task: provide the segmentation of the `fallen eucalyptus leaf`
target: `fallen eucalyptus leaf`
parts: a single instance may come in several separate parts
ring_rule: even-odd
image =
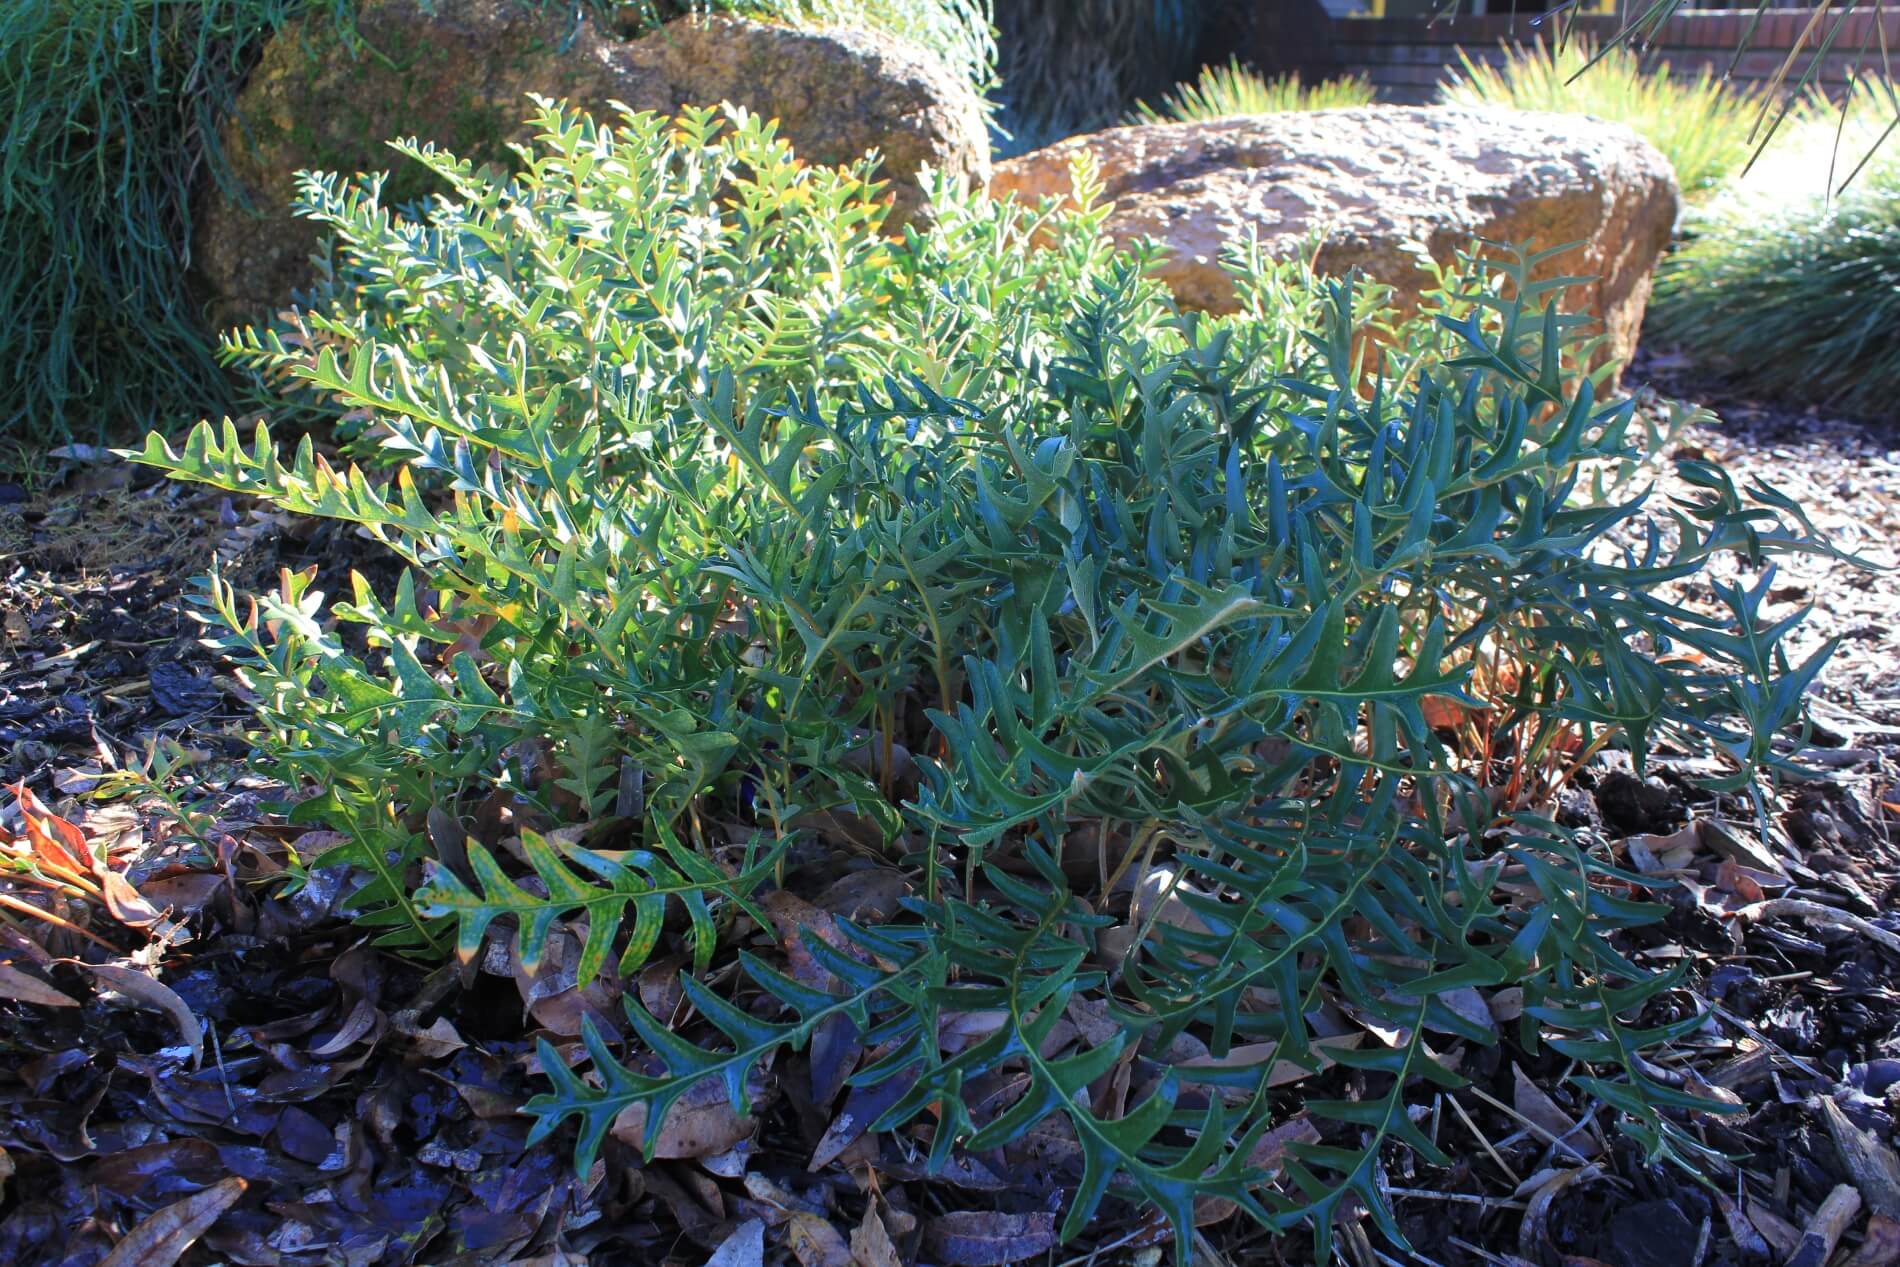
[[[81,967],[90,972],[109,988],[147,1009],[167,1014],[173,1019],[185,1044],[191,1049],[194,1069],[202,1064],[204,1041],[202,1026],[190,1008],[178,994],[158,980],[134,969],[116,965],[98,965],[81,963]]]
[[[947,1267],[1001,1267],[1044,1253],[1057,1244],[1055,1216],[1047,1213],[1013,1214],[981,1210],[946,1213],[926,1223],[924,1239],[925,1249]]]
[[[786,1242],[803,1267],[853,1267],[852,1253],[842,1234],[825,1219],[803,1211],[793,1210],[786,1225]]]
[[[868,1204],[862,1221],[851,1237],[850,1250],[855,1267],[903,1267],[902,1259],[879,1210],[881,1203],[875,1196]]]
[[[755,1218],[741,1223],[714,1251],[704,1267],[762,1267],[764,1243],[764,1222]]]
[[[99,1263],[97,1267],[170,1267],[243,1193],[248,1185],[242,1178],[231,1177],[157,1211],[142,1221]]]
[[[662,1159],[693,1159],[726,1152],[754,1133],[756,1121],[733,1112],[722,1083],[715,1079],[707,1079],[693,1086],[671,1106],[658,1130],[653,1156]],[[648,1105],[638,1102],[623,1110],[614,1121],[610,1133],[617,1139],[637,1149],[642,1146],[647,1127]]]
[[[78,1002],[49,984],[8,965],[0,964],[0,995],[16,1001],[54,1007],[78,1007]]]

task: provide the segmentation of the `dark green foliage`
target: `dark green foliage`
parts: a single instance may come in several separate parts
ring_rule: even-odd
[[[186,290],[180,250],[189,237],[191,182],[218,175],[216,130],[258,39],[307,7],[309,0],[11,0],[0,8],[0,101],[6,120],[0,143],[0,237],[8,244],[0,270],[0,362],[7,383],[0,398],[0,429],[34,439],[174,423],[229,402],[228,389]],[[320,0],[342,17],[348,0]]]
[[[1682,346],[1700,361],[1728,374],[1737,389],[1800,402],[1819,401],[1871,416],[1892,416],[1900,391],[1900,177],[1900,164],[1877,165],[1831,207],[1807,200],[1765,210],[1746,204],[1700,223],[1696,235],[1663,262],[1645,329],[1655,339]]]
[[[1008,133],[997,141],[1000,153],[1023,153],[1070,135],[1114,124],[1141,98],[1155,99],[1194,74],[1201,33],[1214,9],[1209,0],[995,0],[1000,79],[998,125]]]
[[[767,883],[773,850],[846,822],[910,866],[917,891],[890,919],[793,942],[790,972],[747,950],[736,972],[681,977],[691,1016],[677,1031],[629,1002],[630,1061],[590,1028],[585,1079],[548,1048],[538,1135],[578,1119],[584,1167],[621,1111],[644,1104],[649,1142],[678,1097],[711,1079],[743,1110],[757,1071],[825,1028],[850,1025],[868,1054],[850,1079],[898,1092],[876,1128],[927,1127],[932,1159],[1009,1142],[1053,1118],[1073,1132],[1084,1160],[1064,1229],[1072,1233],[1110,1193],[1155,1204],[1185,1250],[1196,1198],[1223,1196],[1274,1229],[1315,1228],[1350,1194],[1397,1240],[1376,1168],[1388,1146],[1443,1162],[1407,1113],[1424,1083],[1454,1084],[1444,1044],[1500,1041],[1445,999],[1461,987],[1523,989],[1518,1045],[1551,1044],[1651,1155],[1696,1164],[1703,1150],[1681,1115],[1719,1109],[1661,1083],[1643,1057],[1698,1022],[1654,1018],[1676,981],[1628,961],[1611,934],[1661,918],[1647,881],[1540,812],[1553,764],[1614,743],[1640,768],[1659,743],[1715,759],[1709,786],[1745,794],[1782,762],[1772,747],[1827,653],[1790,667],[1760,610],[1777,553],[1822,549],[1794,503],[1702,464],[1681,465],[1698,495],[1661,508],[1584,495],[1641,455],[1630,403],[1603,402],[1571,368],[1581,332],[1519,258],[1451,269],[1418,318],[1397,322],[1375,288],[1322,281],[1235,244],[1239,313],[1179,315],[1136,258],[1108,246],[1091,171],[1077,168],[1077,207],[1026,209],[939,185],[935,228],[887,241],[865,173],[801,168],[757,119],[631,117],[611,130],[549,107],[524,174],[504,185],[439,152],[406,148],[456,192],[423,225],[392,218],[369,190],[309,179],[309,210],[337,230],[355,282],[309,320],[250,344],[253,363],[370,420],[358,446],[384,468],[335,470],[306,441],[292,458],[205,424],[176,452],[153,436],[142,462],[370,531],[421,578],[328,607],[301,576],[252,601],[211,576],[205,610],[258,696],[260,759],[279,779],[320,788],[294,815],[351,837],[320,859],[366,873],[354,903],[393,949],[427,955],[512,918],[525,957],[572,911],[587,910],[586,967],[643,959],[664,901],[685,905],[691,953]],[[1653,593],[1729,551],[1758,569],[1753,586],[1717,586],[1726,615],[1691,613]],[[1358,1099],[1287,1101],[1269,1072],[1330,1060],[1357,1071]],[[512,808],[526,868],[462,839],[496,797]],[[1269,1176],[1252,1147],[1295,1107],[1322,1131]],[[1392,1039],[1360,1050],[1322,1044],[1311,1015],[1348,1006]],[[1091,1092],[1125,1054],[1153,1084],[1118,1114]],[[964,1091],[1001,1070],[1022,1075],[1020,1100],[979,1116]],[[956,1050],[939,1037],[946,1014],[999,1016],[997,1028]],[[1052,1047],[1059,1021],[1084,1008],[1107,1028]],[[1491,740],[1468,746],[1444,711],[1486,718]],[[920,771],[913,791],[891,775],[900,742]],[[325,613],[364,632],[371,655],[349,647]]]
[[[473,839],[462,846],[462,858],[474,879],[474,886],[463,882],[452,867],[431,859],[429,881],[416,895],[416,906],[425,917],[453,917],[457,924],[456,947],[463,959],[474,959],[491,924],[501,917],[515,920],[517,957],[526,970],[534,971],[557,920],[585,915],[588,934],[575,970],[582,980],[593,980],[604,970],[610,946],[632,907],[631,931],[615,972],[624,977],[640,969],[659,940],[669,898],[679,901],[689,917],[695,971],[705,972],[717,947],[717,935],[707,902],[708,893],[742,905],[778,861],[778,850],[731,879],[682,844],[661,824],[656,829],[664,854],[638,850],[619,858],[578,847],[563,851],[533,830],[522,831],[522,851],[543,892],[530,892],[511,879],[488,849]],[[568,865],[571,860],[593,879],[584,879]]]

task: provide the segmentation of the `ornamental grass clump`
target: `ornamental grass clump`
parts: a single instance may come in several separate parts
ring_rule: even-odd
[[[1585,114],[1631,127],[1669,160],[1685,197],[1693,202],[1711,196],[1746,165],[1758,147],[1754,127],[1762,108],[1762,92],[1724,81],[1706,66],[1689,80],[1671,75],[1668,63],[1649,62],[1623,43],[1600,51],[1590,39],[1572,37],[1551,44],[1542,40],[1506,47],[1500,66],[1475,61],[1460,51],[1461,68],[1440,91],[1440,100],[1450,104]]]
[[[1213,121],[1234,116],[1343,108],[1370,105],[1376,96],[1369,80],[1359,75],[1338,77],[1307,85],[1296,73],[1268,80],[1241,64],[1236,57],[1225,66],[1204,66],[1195,80],[1180,84],[1155,107],[1140,101],[1127,121],[1133,123]]]
[[[0,8],[0,235],[8,244],[0,269],[0,360],[6,380],[0,391],[0,431],[33,440],[187,421],[195,411],[232,397],[187,291],[184,260],[191,225],[193,178],[222,179],[225,171],[216,142],[221,115],[235,96],[256,44],[299,11],[328,11],[344,23],[347,0],[204,0],[186,5],[156,0],[11,0]]]
[[[994,138],[999,154],[1022,154],[1075,134],[1110,126],[1140,98],[1160,94],[1195,71],[1198,49],[1218,10],[1212,0],[999,0],[993,5],[999,55],[998,126]]]
[[[1799,402],[1819,402],[1872,417],[1891,416],[1900,388],[1900,198],[1900,164],[1877,165],[1830,204],[1816,197],[1772,206],[1747,201],[1699,223],[1697,234],[1663,261],[1645,330],[1650,336],[1685,349],[1742,391]]]
[[[1573,500],[1593,470],[1635,457],[1630,403],[1599,399],[1564,350],[1585,333],[1523,258],[1461,264],[1410,322],[1382,309],[1376,288],[1323,281],[1236,243],[1237,313],[1180,314],[1137,256],[1112,249],[1094,177],[1081,166],[1073,201],[1030,208],[935,183],[933,227],[888,237],[868,170],[805,167],[754,117],[630,115],[609,126],[545,103],[518,175],[506,181],[414,143],[398,147],[452,190],[419,222],[391,216],[372,184],[306,177],[305,210],[336,232],[348,269],[305,323],[240,341],[259,368],[358,416],[370,461],[339,470],[309,438],[281,453],[268,430],[201,425],[177,451],[155,435],[138,459],[179,476],[361,527],[408,565],[400,584],[329,599],[299,572],[254,595],[213,571],[199,597],[215,641],[256,693],[258,764],[301,793],[289,817],[344,841],[306,864],[352,869],[354,914],[395,953],[473,958],[503,940],[530,971],[555,935],[572,939],[581,983],[678,955],[682,1009],[656,1017],[627,989],[623,1025],[586,1024],[579,1050],[543,1043],[537,1138],[575,1126],[576,1163],[588,1166],[623,1112],[643,1105],[647,1149],[682,1094],[711,1082],[743,1112],[761,1078],[806,1077],[781,1057],[818,1040],[811,1097],[879,1099],[870,1131],[904,1131],[935,1165],[1051,1130],[1076,1143],[1065,1236],[1111,1200],[1152,1203],[1185,1251],[1196,1216],[1226,1203],[1275,1229],[1327,1229],[1349,1195],[1400,1241],[1378,1174],[1388,1149],[1449,1165],[1412,1113],[1425,1087],[1459,1085],[1461,1050],[1503,1042],[1570,1060],[1570,1081],[1656,1156],[1696,1164],[1705,1150],[1685,1118],[1725,1107],[1662,1080],[1650,1058],[1700,1025],[1680,977],[1628,959],[1617,934],[1660,919],[1654,884],[1551,816],[1550,793],[1600,748],[1702,753],[1711,790],[1743,797],[1782,763],[1773,746],[1826,654],[1790,666],[1778,647],[1793,621],[1761,618],[1771,568],[1752,585],[1714,583],[1719,613],[1688,611],[1655,592],[1732,550],[1756,564],[1821,544],[1791,501],[1696,461],[1677,464],[1695,494],[1667,506]],[[883,915],[771,935],[773,890],[808,884],[811,841],[901,866],[906,897]],[[1523,1007],[1504,1035],[1455,1000],[1509,986]],[[1325,1099],[1274,1071],[1349,1068],[1356,1093]],[[1312,1129],[1268,1154],[1256,1146],[1296,1111]],[[1340,1041],[1347,1014],[1378,1038]]]

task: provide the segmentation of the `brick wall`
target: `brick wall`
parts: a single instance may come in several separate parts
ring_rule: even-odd
[[[1329,53],[1309,64],[1308,74],[1352,72],[1367,74],[1385,99],[1401,102],[1429,102],[1449,68],[1458,67],[1460,47],[1475,61],[1501,61],[1501,43],[1533,41],[1545,28],[1532,26],[1526,17],[1488,16],[1432,21],[1402,18],[1332,20]],[[1706,65],[1719,75],[1726,71],[1755,11],[1682,11],[1667,22],[1655,44],[1655,56],[1670,63],[1673,73],[1690,76]],[[1800,33],[1814,16],[1813,10],[1767,10],[1756,29],[1751,48],[1734,68],[1737,80],[1762,83],[1773,77]],[[1850,13],[1821,63],[1817,80],[1831,89],[1843,88],[1857,62],[1863,66],[1878,65],[1879,35],[1874,12]],[[1618,18],[1575,18],[1570,29],[1604,39],[1618,30]],[[1884,13],[1886,47],[1900,49],[1900,9]],[[1790,68],[1789,84],[1805,71],[1815,54],[1804,50]],[[1836,19],[1825,16],[1816,31],[1823,36]]]

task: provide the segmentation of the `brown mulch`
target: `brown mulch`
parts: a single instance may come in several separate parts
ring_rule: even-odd
[[[335,911],[343,889],[331,871],[284,898],[286,836],[265,805],[279,790],[243,767],[243,687],[197,643],[187,580],[215,548],[241,585],[313,564],[334,594],[352,566],[386,567],[348,533],[276,520],[221,496],[84,463],[40,491],[0,489],[0,777],[26,786],[89,840],[105,840],[149,906],[184,925],[93,922],[118,956],[62,932],[0,923],[0,1261],[25,1267],[142,1264],[648,1264],[833,1267],[1000,1262],[1157,1264],[1173,1252],[1135,1210],[1110,1202],[1074,1245],[1049,1245],[1073,1156],[1059,1141],[960,1161],[932,1179],[904,1140],[861,1141],[814,1170],[810,1159],[839,1118],[839,1102],[813,1103],[802,1058],[789,1063],[755,1133],[645,1165],[618,1140],[586,1177],[571,1172],[568,1134],[531,1149],[520,1105],[539,1089],[532,1039],[574,1032],[575,993],[493,956],[475,973],[380,954]],[[1413,1247],[1390,1247],[1351,1209],[1337,1221],[1336,1260],[1373,1264],[1691,1267],[1900,1264],[1900,1173],[1886,1183],[1900,1105],[1900,959],[1876,934],[1899,939],[1900,663],[1889,629],[1900,606],[1900,575],[1804,560],[1782,569],[1770,614],[1816,604],[1796,650],[1839,637],[1812,734],[1794,741],[1826,775],[1784,784],[1760,824],[1749,806],[1694,790],[1695,762],[1665,754],[1641,780],[1606,756],[1565,791],[1560,819],[1615,842],[1630,867],[1670,880],[1671,918],[1628,939],[1625,950],[1657,968],[1687,961],[1689,990],[1667,996],[1709,1020],[1658,1064],[1663,1077],[1738,1105],[1739,1114],[1694,1119],[1706,1143],[1735,1159],[1704,1182],[1646,1162],[1587,1099],[1562,1083],[1563,1059],[1519,1050],[1510,1013],[1493,999],[1503,1043],[1457,1051],[1469,1089],[1418,1098],[1419,1123],[1457,1161],[1443,1170],[1389,1148],[1382,1177]],[[1672,442],[1795,495],[1839,545],[1891,565],[1900,536],[1900,436],[1892,427],[1729,402],[1720,426],[1686,428]],[[1311,1262],[1308,1237],[1274,1239],[1233,1218],[1203,1227],[1193,1252],[1206,1265]],[[187,756],[169,780],[198,813],[181,819],[150,793],[96,797],[161,738]],[[1336,1068],[1292,1087],[1285,1098],[1352,1096],[1358,1075]],[[112,964],[157,966],[158,992],[112,977]],[[1801,1242],[1852,1201],[1836,1245]],[[786,883],[811,896],[833,878],[822,863]],[[1672,366],[1648,363],[1635,374],[1674,387]],[[21,830],[21,805],[10,803],[0,826]]]
[[[1833,545],[1885,570],[1869,570],[1815,555],[1782,562],[1764,615],[1774,619],[1806,606],[1812,610],[1788,646],[1792,657],[1801,658],[1832,637],[1841,640],[1821,679],[1821,694],[1889,721],[1900,722],[1900,539],[1900,401],[1886,418],[1850,418],[1816,407],[1797,410],[1767,402],[1728,397],[1686,376],[1691,368],[1672,356],[1641,356],[1630,376],[1630,386],[1646,387],[1667,398],[1707,401],[1719,421],[1685,427],[1668,450],[1670,457],[1702,457],[1726,466],[1740,486],[1759,479],[1799,502]],[[1711,571],[1718,579],[1733,579],[1740,569],[1732,558]],[[1665,475],[1656,490],[1662,497],[1683,486]]]

